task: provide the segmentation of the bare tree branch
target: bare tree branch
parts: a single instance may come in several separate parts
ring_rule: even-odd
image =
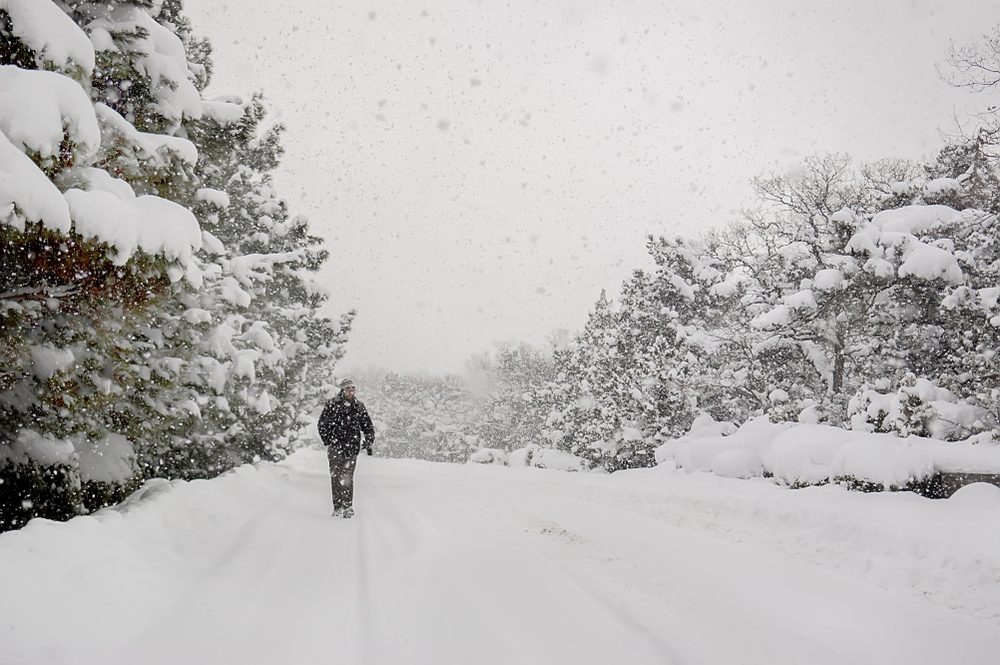
[[[993,28],[991,33],[985,34],[981,43],[962,45],[951,44],[947,53],[947,61],[953,71],[947,72],[938,71],[939,75],[948,84],[958,87],[966,87],[979,93],[1000,86],[1000,26]]]

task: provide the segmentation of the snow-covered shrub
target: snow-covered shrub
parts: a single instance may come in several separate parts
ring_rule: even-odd
[[[754,451],[745,449],[730,449],[722,452],[714,456],[710,464],[710,471],[717,476],[746,479],[763,475],[763,465],[759,456]]]
[[[675,439],[670,439],[657,448],[656,459],[659,464],[671,462],[681,469],[688,470],[711,470],[717,456],[730,451],[742,451],[741,458],[745,469],[761,467],[762,473],[769,473],[761,464],[761,449],[768,444],[773,437],[791,425],[787,423],[773,423],[765,416],[755,418],[737,429],[729,423],[716,423],[708,417],[702,416],[698,422],[699,426],[692,429],[689,434]],[[725,458],[720,463],[720,468],[729,468]]]
[[[534,456],[539,450],[538,445],[530,444],[528,446],[511,451],[508,456],[508,465],[511,467],[526,467],[531,466]]]
[[[525,447],[510,452],[507,459],[508,467],[531,467],[567,471],[588,471],[591,467],[591,463],[586,459],[558,449],[531,444]]]
[[[1000,509],[1000,487],[988,483],[980,482],[976,482],[964,486],[958,489],[949,499],[951,503],[959,503],[973,507],[981,507],[986,506],[995,509]]]
[[[559,470],[564,471],[585,471],[590,468],[590,464],[588,460],[570,453],[556,449],[544,447],[538,447],[530,457],[529,465],[538,468]]]
[[[468,461],[470,463],[504,465],[508,464],[508,453],[502,450],[493,448],[481,448],[470,455]]]
[[[709,427],[667,442],[657,450],[657,460],[662,464],[672,464],[685,471],[707,471],[722,476],[744,478],[758,476],[771,477],[788,487],[802,487],[839,481],[852,488],[870,491],[909,489],[918,490],[929,487],[938,472],[1000,473],[1000,444],[981,437],[955,443],[914,436],[902,438],[893,434],[853,431],[825,425],[782,423],[772,423],[765,417],[758,417],[729,434],[713,433]]]
[[[873,432],[892,432],[902,436],[915,435],[947,440],[961,440],[996,425],[991,413],[985,409],[962,401],[951,391],[936,386],[932,381],[909,374],[904,376],[898,389],[893,392],[881,392],[873,388],[864,387],[852,398],[849,407],[852,429]]]
[[[710,470],[717,475],[736,478],[747,478],[763,475],[763,469],[759,454],[754,450],[742,447],[737,447],[717,453],[709,464]],[[736,433],[739,428],[733,423],[726,421],[717,421],[708,413],[702,412],[695,418],[689,431],[683,438],[688,440],[727,437]],[[673,450],[662,444],[656,451],[657,464],[667,462],[677,465],[673,458]]]

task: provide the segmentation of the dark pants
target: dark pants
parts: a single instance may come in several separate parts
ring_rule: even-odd
[[[330,472],[333,505],[335,510],[342,510],[352,507],[353,501],[354,474],[358,456],[340,450],[335,446],[329,446],[327,450]]]

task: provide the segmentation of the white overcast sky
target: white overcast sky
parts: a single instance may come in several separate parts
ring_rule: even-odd
[[[752,202],[749,178],[764,172],[785,172],[811,152],[846,151],[862,161],[891,156],[917,158],[933,154],[954,117],[985,101],[942,84],[935,71],[951,41],[970,43],[1000,22],[1000,4],[989,0],[746,0],[449,2],[286,0],[186,0],[196,33],[210,37],[215,48],[212,94],[265,92],[276,117],[287,125],[286,157],[277,182],[294,211],[308,214],[316,234],[327,238],[332,257],[321,278],[332,291],[331,311],[359,310],[344,368],[375,365],[395,370],[455,371],[468,356],[507,339],[542,343],[554,328],[579,329],[602,287],[614,293],[633,268],[643,266],[646,234],[692,234],[736,219],[738,209]]]

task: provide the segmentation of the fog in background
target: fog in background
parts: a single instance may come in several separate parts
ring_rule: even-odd
[[[722,2],[356,2],[245,0],[186,0],[196,33],[211,38],[215,48],[212,94],[264,92],[278,120],[286,124],[286,157],[277,182],[293,211],[309,215],[315,233],[327,239],[332,258],[322,275],[332,293],[331,312],[359,310],[344,365],[441,372],[459,370],[467,357],[505,339],[542,343],[555,328],[579,328],[602,287],[613,293],[634,268],[644,266],[646,234],[692,234],[736,220],[739,208],[753,203],[749,179],[761,173],[786,172],[811,152],[847,151],[860,162],[889,156],[931,158],[954,121],[981,102],[967,91],[949,88],[937,75],[950,41],[970,43],[1000,21],[1000,5],[982,0],[939,2],[891,0],[806,3],[789,0]]]

